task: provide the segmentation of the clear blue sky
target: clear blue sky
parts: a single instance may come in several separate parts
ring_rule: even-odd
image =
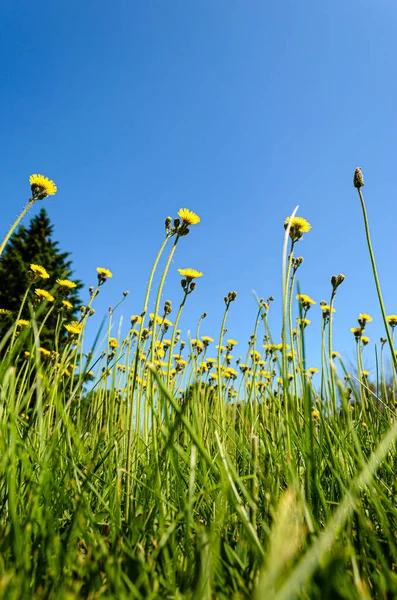
[[[3,0],[0,10],[2,26],[1,130],[2,134],[1,229],[5,232],[29,195],[28,175],[41,172],[57,182],[59,194],[36,205],[47,209],[62,249],[72,251],[76,277],[93,284],[97,265],[111,269],[115,276],[102,289],[96,305],[98,320],[126,289],[131,291],[121,310],[126,318],[140,311],[150,267],[163,237],[163,219],[185,206],[197,212],[202,220],[180,244],[166,283],[164,298],[172,299],[175,312],[181,295],[177,267],[193,267],[205,272],[187,306],[181,326],[193,329],[202,311],[209,313],[201,333],[218,335],[225,292],[237,290],[238,298],[230,313],[227,334],[240,340],[239,354],[245,352],[256,311],[252,290],[265,297],[274,294],[273,331],[277,339],[280,330],[281,258],[284,219],[299,204],[299,214],[311,221],[313,229],[297,246],[305,261],[299,275],[302,291],[318,301],[329,298],[331,274],[345,273],[346,279],[336,298],[335,348],[354,358],[354,341],[349,329],[356,324],[357,312],[369,312],[375,319],[367,328],[372,350],[382,331],[357,194],[351,182],[355,166],[362,166],[372,235],[388,313],[397,313],[395,218],[397,115],[397,6],[393,0],[335,0],[331,2],[284,0],[195,0],[96,1]],[[312,326],[308,332],[311,364],[319,366],[320,309],[311,309]],[[375,365],[368,346],[367,367]]]

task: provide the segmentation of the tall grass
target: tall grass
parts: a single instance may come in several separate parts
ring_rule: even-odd
[[[395,386],[386,380],[382,347],[377,373],[370,378],[362,368],[365,325],[372,317],[361,314],[355,337],[357,348],[357,372],[351,374],[332,345],[332,316],[343,275],[331,277],[329,304],[322,302],[322,335],[318,347],[322,366],[317,389],[306,362],[305,329],[314,301],[296,289],[296,274],[303,262],[296,252],[302,235],[310,235],[308,223],[293,214],[286,223],[283,255],[281,340],[273,337],[267,322],[273,299],[259,299],[255,324],[244,359],[235,360],[237,340],[224,339],[228,313],[239,310],[235,291],[225,294],[225,310],[219,333],[213,339],[200,335],[200,320],[195,339],[185,339],[177,324],[201,274],[182,270],[182,289],[176,312],[169,301],[162,302],[162,287],[172,258],[178,256],[178,246],[189,242],[189,229],[199,225],[190,212],[182,210],[175,220],[167,218],[165,235],[151,272],[142,310],[131,319],[131,328],[122,339],[110,311],[108,325],[100,330],[92,348],[85,348],[84,332],[99,290],[112,274],[102,268],[78,323],[69,323],[66,310],[59,312],[53,350],[41,347],[40,336],[43,317],[55,308],[48,298],[32,309],[30,323],[20,322],[19,315],[0,345],[0,598],[190,598],[194,599],[229,598],[392,598],[397,596],[397,547]],[[366,219],[369,247],[386,330],[397,325],[385,313]],[[155,273],[168,246],[169,251],[158,289],[152,289]],[[61,347],[57,338],[66,324],[70,333],[69,342]],[[298,291],[299,319],[294,323],[292,306]],[[354,177],[363,207],[362,180]],[[40,275],[36,270],[31,284],[39,287]],[[394,357],[392,334],[386,333]],[[54,282],[53,296],[61,292]]]

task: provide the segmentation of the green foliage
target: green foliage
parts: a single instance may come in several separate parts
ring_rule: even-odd
[[[52,240],[53,228],[45,209],[41,209],[39,213],[31,220],[28,227],[20,226],[11,238],[0,260],[0,308],[12,311],[11,319],[1,315],[0,326],[0,332],[4,333],[17,317],[25,294],[29,287],[28,295],[22,309],[21,318],[30,319],[30,307],[38,304],[38,299],[34,292],[35,288],[45,289],[55,296],[54,308],[47,317],[40,335],[40,344],[49,349],[54,349],[54,332],[57,325],[59,315],[62,314],[68,320],[75,318],[81,303],[79,292],[84,285],[79,281],[74,282],[78,284],[66,295],[59,293],[54,294],[54,289],[59,288],[55,280],[70,278],[73,272],[69,252],[61,252],[56,241]],[[31,263],[43,266],[51,276],[48,280],[36,277],[34,282],[30,268]],[[61,301],[66,298],[73,304],[74,309],[66,310]],[[67,333],[61,330],[59,337],[59,344],[64,344],[67,338]]]

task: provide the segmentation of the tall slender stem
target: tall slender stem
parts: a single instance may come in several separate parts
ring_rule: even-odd
[[[30,199],[28,203],[23,210],[14,223],[10,228],[7,233],[0,247],[0,257],[9,239],[16,228],[26,214],[33,205],[35,201],[34,199]]]

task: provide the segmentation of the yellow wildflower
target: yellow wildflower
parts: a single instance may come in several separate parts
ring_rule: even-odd
[[[294,217],[292,218],[288,216],[284,223],[284,227],[286,230],[291,221],[290,233],[289,234],[293,241],[298,241],[302,236],[302,234],[310,231],[311,227],[310,223],[306,219],[299,217]]]
[[[372,322],[373,320],[373,318],[369,315],[365,313],[360,313],[358,316],[358,320],[361,327],[365,327],[365,324],[368,322]]]
[[[70,333],[76,335],[77,335],[81,332],[82,328],[79,323],[71,323],[73,324],[68,324],[64,325],[65,329]]]
[[[178,269],[178,272],[189,282],[196,278],[203,276],[203,273],[191,268],[188,268],[184,269]]]
[[[43,355],[46,356],[50,356],[51,354],[52,353],[48,350],[42,347],[39,347],[38,351]]]
[[[202,340],[206,346],[207,344],[208,346],[208,343],[214,342],[214,339],[209,336],[202,336]]]
[[[181,208],[178,212],[178,216],[182,219],[183,223],[188,226],[192,225],[197,224],[200,222],[200,218],[198,215],[186,208]]]
[[[386,317],[386,318],[390,326],[393,328],[396,326],[397,326],[397,315],[390,315]]]
[[[340,359],[341,357],[340,353],[336,351],[332,351],[332,357],[334,358],[338,358]]]
[[[73,288],[77,287],[77,284],[67,279],[64,280],[58,279],[55,281],[61,286],[65,287],[69,289],[73,289]]]
[[[320,415],[318,411],[314,409],[313,408],[311,415],[312,413],[312,418],[317,419],[319,419]]]
[[[0,314],[5,315],[11,315],[12,313],[13,312],[7,309],[1,308],[0,309]]]
[[[30,324],[31,323],[27,320],[23,319],[19,319],[17,322],[17,325],[22,327],[24,326],[28,327]]]
[[[119,344],[116,338],[110,337],[108,341],[110,347],[115,349],[116,348],[120,345]]]
[[[62,304],[68,309],[72,309],[73,307],[73,305],[70,301],[66,300],[62,300]]]
[[[307,370],[307,371],[309,374],[313,374],[318,373],[318,369],[314,367],[312,367]]]
[[[309,319],[305,318],[298,318],[297,321],[299,323],[305,327],[311,323],[311,321]]]
[[[48,279],[50,276],[46,270],[45,268],[40,265],[32,264],[30,264],[30,268],[35,274],[44,279]]]
[[[361,340],[363,344],[363,345],[367,345],[369,343],[370,339],[369,337],[365,336],[361,336]]]
[[[50,302],[52,302],[54,301],[54,297],[46,290],[45,290],[37,288],[35,289],[35,293],[39,298],[43,298]]]
[[[32,195],[32,200],[41,200],[50,195],[54,195],[57,191],[57,187],[53,181],[46,177],[42,175],[38,174],[34,174],[30,176],[29,181],[31,187]]]
[[[366,370],[362,370],[362,374],[364,377],[368,377],[370,373],[370,372]]]
[[[239,343],[235,340],[233,339],[229,339],[228,338],[227,343],[233,347],[234,346],[238,344]]]
[[[354,327],[349,330],[354,334],[354,335],[356,339],[362,338],[361,337],[363,333],[364,329],[360,327]]]
[[[311,305],[315,305],[316,303],[310,296],[303,294],[297,294],[295,298],[303,304]]]
[[[104,278],[104,279],[108,278],[112,278],[113,275],[111,271],[105,268],[97,267],[96,270],[98,274],[98,277]]]

